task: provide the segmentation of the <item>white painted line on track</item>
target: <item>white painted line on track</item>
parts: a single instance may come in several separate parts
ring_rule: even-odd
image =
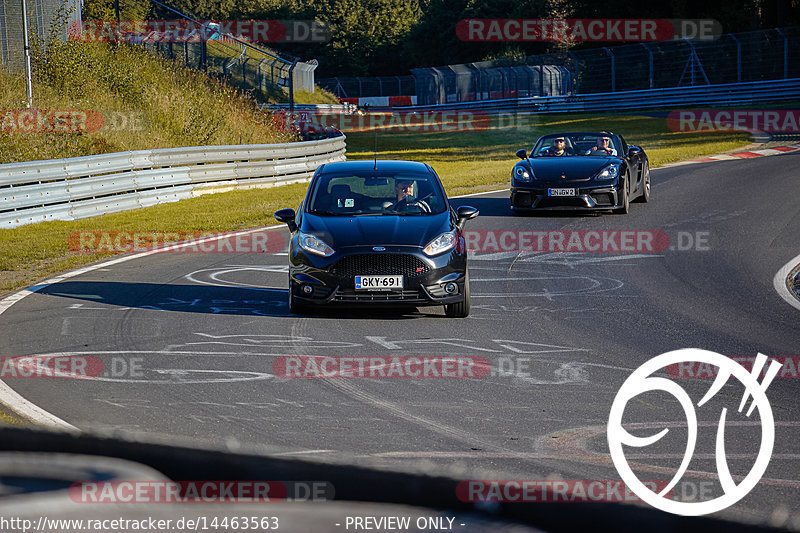
[[[79,429],[26,399],[0,379],[0,403],[20,417],[31,422],[54,429],[64,430],[73,432]],[[181,247],[182,243],[175,244],[149,251],[120,257],[64,273],[10,295],[0,300],[0,315],[24,298],[49,286],[82,274],[105,268],[109,266],[152,255],[169,251]],[[198,240],[198,243],[209,242],[234,236],[243,235],[273,229],[284,228],[283,224],[213,236]]]
[[[778,271],[773,279],[773,284],[775,289],[784,300],[795,308],[800,310],[800,301],[792,293],[787,286],[786,281],[790,273],[800,262],[800,254],[787,263]]]
[[[464,198],[483,195],[509,191],[508,187],[503,189],[488,191],[481,192],[462,195],[455,196],[451,196],[448,198]]]

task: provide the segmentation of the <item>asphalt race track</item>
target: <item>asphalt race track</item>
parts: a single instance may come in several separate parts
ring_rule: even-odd
[[[94,379],[5,379],[20,395],[74,426],[91,432],[145,435],[149,439],[295,455],[412,470],[442,471],[464,479],[571,480],[619,480],[608,453],[606,425],[615,393],[635,368],[656,355],[683,348],[700,348],[731,356],[800,356],[800,315],[772,287],[776,272],[799,253],[800,205],[797,200],[800,152],[771,157],[654,169],[651,203],[632,203],[630,215],[577,215],[564,213],[512,216],[507,191],[453,200],[456,205],[474,205],[482,213],[466,229],[504,231],[650,231],[670,239],[663,250],[558,252],[509,250],[482,238],[470,259],[473,313],[466,319],[448,319],[441,308],[419,308],[408,312],[335,310],[300,318],[288,314],[286,254],[159,253],[98,269],[49,286],[19,301],[0,316],[0,353],[4,356],[65,355],[98,357],[104,364],[104,376]],[[776,420],[773,457],[760,483],[748,496],[721,514],[729,518],[763,521],[782,513],[796,513],[800,491],[800,380],[787,368],[766,390]],[[460,356],[491,364],[489,376],[468,378],[299,379],[277,376],[272,365],[279,357],[296,356]],[[697,409],[700,428],[695,457],[680,489],[686,499],[700,489],[720,492],[713,453],[720,407],[729,407],[724,447],[733,476],[747,474],[759,447],[759,416],[736,412],[744,388],[731,385],[710,403]],[[669,479],[682,459],[687,431],[683,412],[673,397],[656,390],[629,404],[625,420],[640,423],[639,437],[670,427],[669,437],[628,457],[641,480]],[[708,389],[711,379],[676,379],[696,401]]]

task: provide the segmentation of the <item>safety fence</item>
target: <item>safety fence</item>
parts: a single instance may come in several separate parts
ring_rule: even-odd
[[[516,62],[501,60],[413,69],[412,76],[400,76],[320,79],[318,83],[341,98],[400,96],[415,96],[419,106],[486,100],[512,99],[529,96],[548,96],[622,92],[677,87],[691,87],[798,78],[800,73],[800,27],[787,27],[748,32],[724,34],[713,40],[693,40],[685,39],[567,50],[563,52],[533,55]]]

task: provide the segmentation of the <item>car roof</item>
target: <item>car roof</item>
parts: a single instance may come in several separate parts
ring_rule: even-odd
[[[374,170],[378,172],[406,172],[431,173],[430,167],[424,163],[415,161],[395,160],[377,160],[372,160],[350,161],[336,162],[325,164],[321,171],[322,173],[333,172],[367,171]]]

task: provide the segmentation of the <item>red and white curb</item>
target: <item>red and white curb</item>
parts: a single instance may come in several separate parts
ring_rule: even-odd
[[[727,154],[722,154],[710,156],[706,156],[694,159],[664,165],[658,168],[664,168],[689,164],[710,162],[743,159],[748,159],[766,156],[778,155],[795,151],[800,150],[800,144],[792,144],[794,145],[783,146],[749,151],[745,151]]]

